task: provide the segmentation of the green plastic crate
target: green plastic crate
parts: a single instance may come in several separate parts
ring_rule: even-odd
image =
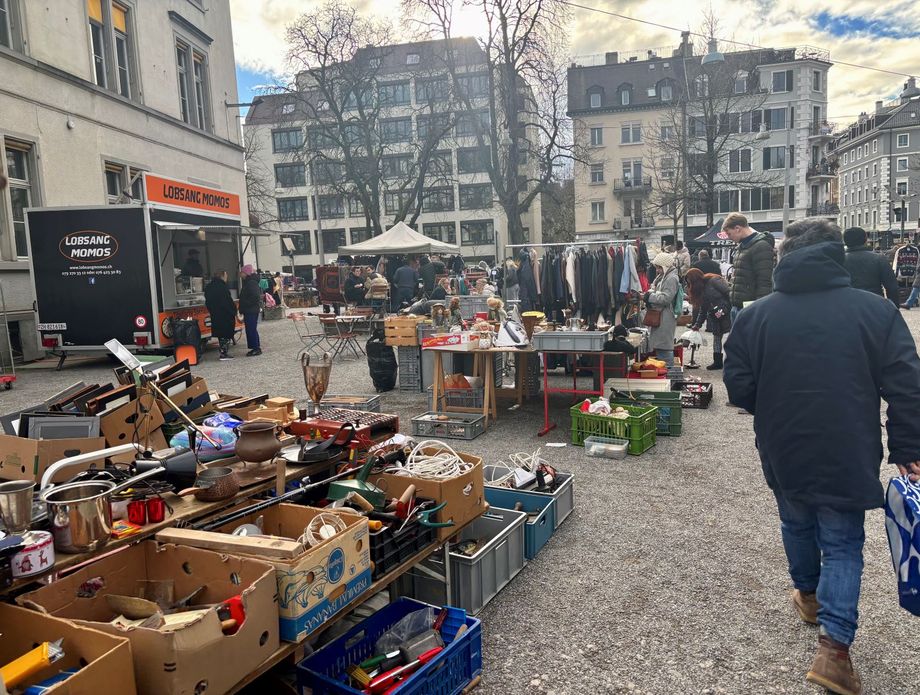
[[[663,399],[646,399],[645,396],[650,394],[642,394],[643,398],[636,400],[632,399],[618,398],[611,402],[616,405],[630,405],[642,407],[657,406],[656,431],[659,436],[677,436],[681,435],[682,415],[682,409],[679,392],[668,392],[669,397],[676,394],[677,398]]]
[[[594,435],[629,440],[629,454],[638,455],[654,446],[656,442],[657,418],[657,408],[624,405],[630,415],[627,419],[617,419],[606,416],[580,412],[580,402],[570,409],[572,420],[572,443],[582,447],[586,437]],[[589,399],[593,402],[598,399]]]

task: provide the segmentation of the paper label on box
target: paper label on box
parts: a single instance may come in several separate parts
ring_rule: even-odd
[[[283,597],[281,592],[282,572],[278,571],[279,589],[279,606],[282,610],[282,616],[280,620],[280,636],[282,640],[295,642],[322,626],[326,621],[364,592],[369,589],[372,583],[371,570],[367,569],[355,578],[345,584],[345,591],[331,601],[323,600],[311,609],[294,618],[284,616],[286,605],[285,600],[291,597]],[[323,592],[326,588],[318,582],[319,586],[313,589]],[[344,563],[341,570],[344,571]]]

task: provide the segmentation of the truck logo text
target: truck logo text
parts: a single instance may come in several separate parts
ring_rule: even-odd
[[[113,236],[97,231],[85,230],[67,234],[61,241],[59,247],[60,252],[70,261],[80,263],[98,263],[110,260],[115,256],[118,250],[118,242]]]

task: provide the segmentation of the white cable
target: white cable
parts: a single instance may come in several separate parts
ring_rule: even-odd
[[[472,469],[474,464],[463,461],[460,457],[450,446],[443,442],[435,440],[425,440],[418,443],[409,454],[405,463],[401,466],[388,467],[385,472],[400,475],[406,475],[426,479],[444,479],[457,477]],[[431,450],[423,453],[422,449]]]

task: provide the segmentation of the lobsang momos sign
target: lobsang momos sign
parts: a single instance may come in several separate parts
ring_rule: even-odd
[[[118,251],[119,245],[114,236],[99,231],[83,230],[67,234],[60,240],[59,249],[62,255],[70,261],[81,263],[99,263],[110,260],[115,256]]]

